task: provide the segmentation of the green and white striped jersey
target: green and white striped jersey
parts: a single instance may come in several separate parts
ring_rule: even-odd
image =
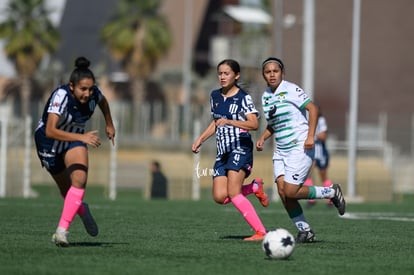
[[[273,129],[276,149],[284,151],[294,148],[298,146],[303,146],[305,140],[307,136],[308,128],[308,122],[305,107],[311,100],[307,94],[299,87],[296,84],[283,80],[273,94],[269,87],[264,92],[262,96],[262,105],[264,114],[269,126]]]

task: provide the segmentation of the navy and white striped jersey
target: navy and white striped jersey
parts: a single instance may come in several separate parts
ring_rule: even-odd
[[[68,84],[59,87],[51,94],[45,106],[41,119],[40,119],[36,130],[37,134],[42,134],[42,138],[45,144],[51,144],[53,148],[49,148],[52,153],[61,153],[67,149],[69,145],[69,142],[60,141],[47,138],[45,132],[46,121],[49,113],[57,114],[59,117],[57,128],[66,132],[79,133],[84,133],[86,124],[94,112],[97,105],[103,97],[102,93],[96,85],[94,85],[92,95],[89,101],[84,104],[79,103],[73,96]]]
[[[221,92],[221,89],[213,90],[210,97],[211,111],[212,118],[216,120],[221,118],[225,118],[231,120],[235,120],[246,121],[246,115],[253,113],[259,115],[258,111],[255,107],[251,96],[243,90],[239,88],[239,91],[234,96],[228,97],[224,97]],[[229,125],[216,127],[216,135],[217,155],[220,156],[231,151],[245,147],[252,147],[252,142],[250,133],[246,130]]]

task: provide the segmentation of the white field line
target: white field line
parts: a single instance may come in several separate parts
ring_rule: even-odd
[[[407,213],[407,215],[402,217],[401,213],[390,213],[368,212],[347,212],[341,217],[346,219],[363,220],[382,220],[395,221],[410,222],[414,222],[414,218],[413,213]]]

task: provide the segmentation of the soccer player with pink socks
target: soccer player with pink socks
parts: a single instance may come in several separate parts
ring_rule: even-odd
[[[68,84],[61,85],[54,90],[46,103],[45,108],[35,133],[35,140],[38,156],[42,164],[52,176],[57,185],[64,200],[63,210],[56,231],[52,237],[52,241],[58,246],[69,246],[67,238],[69,228],[75,216],[79,215],[89,235],[94,236],[98,235],[98,227],[90,212],[88,205],[83,203],[88,173],[88,146],[99,147],[101,143],[97,131],[85,132],[86,123],[93,114],[96,106],[101,109],[106,123],[106,136],[114,143],[115,131],[108,102],[100,90],[95,84],[95,76],[89,68],[90,62],[84,57],[78,57],[75,62],[75,68],[71,74]]]
[[[84,189],[77,188],[73,186],[72,186],[67,193],[65,198],[64,200],[64,204],[61,217],[58,225],[58,229],[60,228],[66,230],[68,230],[70,225],[72,222],[75,216],[80,209],[80,208],[85,191]]]
[[[263,206],[268,206],[268,201],[267,197],[262,188],[263,182],[259,179],[243,187],[244,180],[250,175],[253,163],[253,142],[249,131],[255,130],[259,127],[258,118],[258,111],[255,107],[252,98],[248,93],[238,86],[237,82],[240,77],[240,66],[237,61],[230,59],[224,59],[217,66],[217,76],[221,87],[212,91],[210,95],[210,102],[212,119],[210,123],[200,136],[196,139],[192,146],[193,153],[199,153],[201,145],[212,136],[216,135],[216,155],[214,167],[213,184],[213,199],[219,204],[227,204],[231,202],[242,215],[247,222],[255,232],[253,236],[243,239],[247,241],[258,241],[263,240],[266,230],[251,203],[245,196],[249,194],[254,193]]]

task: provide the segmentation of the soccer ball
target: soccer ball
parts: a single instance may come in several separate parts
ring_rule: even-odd
[[[295,245],[295,240],[293,236],[290,232],[285,229],[281,228],[277,228],[277,229],[270,231],[266,234],[264,239],[262,243],[262,248],[265,253],[267,257],[274,259],[285,259],[289,257],[293,253]]]

